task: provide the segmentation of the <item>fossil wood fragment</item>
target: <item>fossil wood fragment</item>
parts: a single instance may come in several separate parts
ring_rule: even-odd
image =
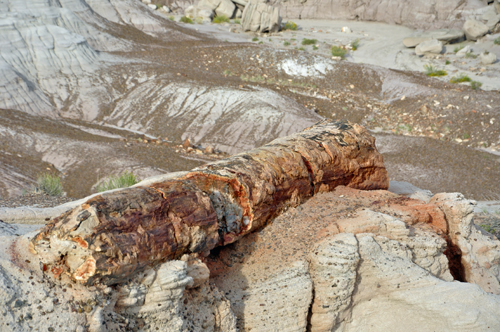
[[[138,186],[105,193],[88,199],[85,203],[53,220],[31,241],[31,250],[40,256],[44,271],[56,277],[70,278],[88,284],[99,282],[113,284],[147,268],[164,261],[177,258],[186,253],[200,253],[235,241],[242,236],[263,226],[287,207],[296,206],[318,192],[331,190],[340,185],[361,189],[388,189],[388,179],[382,158],[375,147],[375,140],[362,126],[345,121],[325,120],[300,133],[275,140],[266,145],[196,169],[173,178],[143,186]]]

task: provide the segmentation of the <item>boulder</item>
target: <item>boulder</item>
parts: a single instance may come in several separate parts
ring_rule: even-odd
[[[470,45],[468,45],[460,49],[456,54],[456,56],[460,58],[465,57],[468,53],[472,53],[473,51]]]
[[[489,30],[488,26],[476,20],[470,19],[464,23],[463,29],[465,33],[467,39],[475,41],[479,38],[483,36],[488,33]]]
[[[403,44],[407,47],[412,48],[425,41],[435,39],[442,42],[443,44],[454,43],[459,42],[465,39],[464,33],[462,30],[450,29],[440,29],[428,31],[414,35],[408,37],[403,40]]]
[[[205,22],[211,22],[214,16],[215,16],[215,12],[211,9],[208,7],[201,7],[189,6],[185,11],[185,16],[195,19],[201,17],[204,23]]]
[[[418,55],[422,55],[431,53],[432,54],[439,54],[442,52],[443,48],[443,43],[435,39],[425,41],[419,44],[418,45],[415,49],[415,53]]]
[[[156,10],[157,8],[158,7],[154,4],[148,4],[148,7],[153,10]]]
[[[281,24],[281,18],[279,14],[279,9],[275,7],[266,4],[259,0],[250,0],[244,10],[242,14],[242,19],[241,23],[244,31],[261,32],[275,32],[279,31]]]
[[[487,65],[495,63],[497,59],[497,57],[494,53],[488,52],[484,52],[480,54],[480,59],[482,64]]]
[[[219,4],[215,10],[216,15],[219,16],[225,16],[228,18],[233,18],[236,8],[235,4],[230,0],[220,0]]]

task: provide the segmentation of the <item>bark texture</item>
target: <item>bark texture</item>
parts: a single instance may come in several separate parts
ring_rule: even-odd
[[[287,207],[298,205],[318,192],[333,190],[338,184],[358,189],[388,189],[388,179],[382,158],[375,146],[375,140],[362,126],[345,121],[324,120],[300,133],[275,140],[264,146],[193,170],[173,179],[152,184],[147,187],[137,186],[107,193],[91,198],[80,206],[60,216],[45,226],[31,242],[31,250],[39,255],[43,270],[57,278],[69,278],[87,284],[98,282],[113,284],[156,264],[179,257],[186,253],[200,253],[208,251],[219,245],[225,245],[263,226]]]

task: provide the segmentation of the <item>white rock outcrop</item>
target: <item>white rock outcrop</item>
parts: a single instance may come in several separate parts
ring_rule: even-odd
[[[487,65],[492,64],[496,62],[497,58],[496,54],[489,52],[482,52],[480,55],[480,59],[482,64]]]
[[[416,55],[433,54],[439,54],[443,51],[443,46],[442,42],[441,42],[436,39],[433,39],[422,42],[416,46],[415,51]]]
[[[468,40],[476,41],[479,38],[483,36],[488,33],[489,29],[488,26],[479,21],[471,19],[468,19],[464,24],[463,29]]]
[[[241,24],[244,31],[261,32],[276,32],[280,30],[281,24],[281,17],[278,8],[269,5],[259,0],[250,0],[246,6],[242,14],[242,19]]]

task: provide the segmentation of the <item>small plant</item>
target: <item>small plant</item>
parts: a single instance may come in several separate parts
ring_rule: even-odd
[[[155,4],[157,9],[157,10],[161,8],[163,6],[160,4]]]
[[[195,20],[196,23],[198,24],[202,24],[203,22],[203,18],[201,17],[197,17]]]
[[[471,79],[467,74],[461,73],[460,75],[454,76],[450,79],[450,83],[455,83],[470,82],[471,80]]]
[[[253,42],[254,40],[254,42],[259,40],[258,37],[254,37],[252,40]]]
[[[232,72],[231,71],[226,69],[226,70],[223,71],[223,75],[226,76],[232,76]]]
[[[174,16],[169,16],[168,19],[172,21],[176,21],[175,20]]]
[[[213,23],[219,24],[222,23],[230,23],[230,20],[227,16],[223,15],[218,15],[213,19]]]
[[[234,19],[233,23],[234,21],[234,24],[241,24],[241,23],[240,19]]]
[[[472,89],[475,90],[480,89],[482,85],[482,83],[477,81],[471,81],[470,84]]]
[[[263,44],[263,41],[259,41],[258,45],[259,44]]]
[[[62,187],[61,179],[56,175],[46,174],[41,174],[37,179],[37,185],[36,190],[44,193],[50,196],[61,196],[63,192]]]
[[[305,51],[305,48],[303,47],[298,48],[299,51]]]
[[[448,60],[446,60],[445,63],[445,65],[449,65],[451,62]]]
[[[312,50],[318,50],[318,47],[315,45],[313,45]]]
[[[332,46],[331,50],[332,56],[338,57],[342,57],[340,58],[344,59],[347,52],[347,50],[341,47],[337,46]]]
[[[315,39],[310,39],[304,38],[301,43],[303,45],[313,45],[317,43],[317,40]]]
[[[487,232],[490,232],[491,234],[492,228],[490,225],[485,224],[481,224],[480,227]]]
[[[294,38],[292,38],[291,41],[296,41],[296,39]]]
[[[463,134],[462,138],[465,140],[470,139],[470,134],[466,133],[464,134]]]
[[[181,20],[179,21],[183,23],[194,24],[193,20],[190,18],[186,16],[183,16],[179,19]]]
[[[500,37],[499,37],[494,40],[494,44],[499,45],[500,45]]]
[[[453,51],[455,53],[456,53],[465,47],[461,44],[460,45],[456,46]]]
[[[285,45],[283,46],[289,46],[290,44],[290,42],[286,41],[285,40],[283,44]]]
[[[293,30],[293,31],[297,30],[297,24],[291,21],[287,21],[285,24],[283,29],[286,30]]]
[[[425,66],[424,64],[425,73],[426,75],[431,77],[434,76],[446,76],[447,74],[447,72],[443,70],[439,70],[431,65],[427,64]]]
[[[351,44],[353,52],[354,51],[356,51],[359,47],[359,39],[354,40]]]
[[[477,55],[471,52],[467,52],[465,56],[466,58],[470,58],[475,59],[477,58]]]
[[[114,176],[110,177],[108,181],[105,181],[97,187],[97,192],[101,192],[119,188],[122,188],[131,186],[137,183],[138,181],[136,177],[133,173],[129,172],[124,172],[123,174],[116,176]]]

